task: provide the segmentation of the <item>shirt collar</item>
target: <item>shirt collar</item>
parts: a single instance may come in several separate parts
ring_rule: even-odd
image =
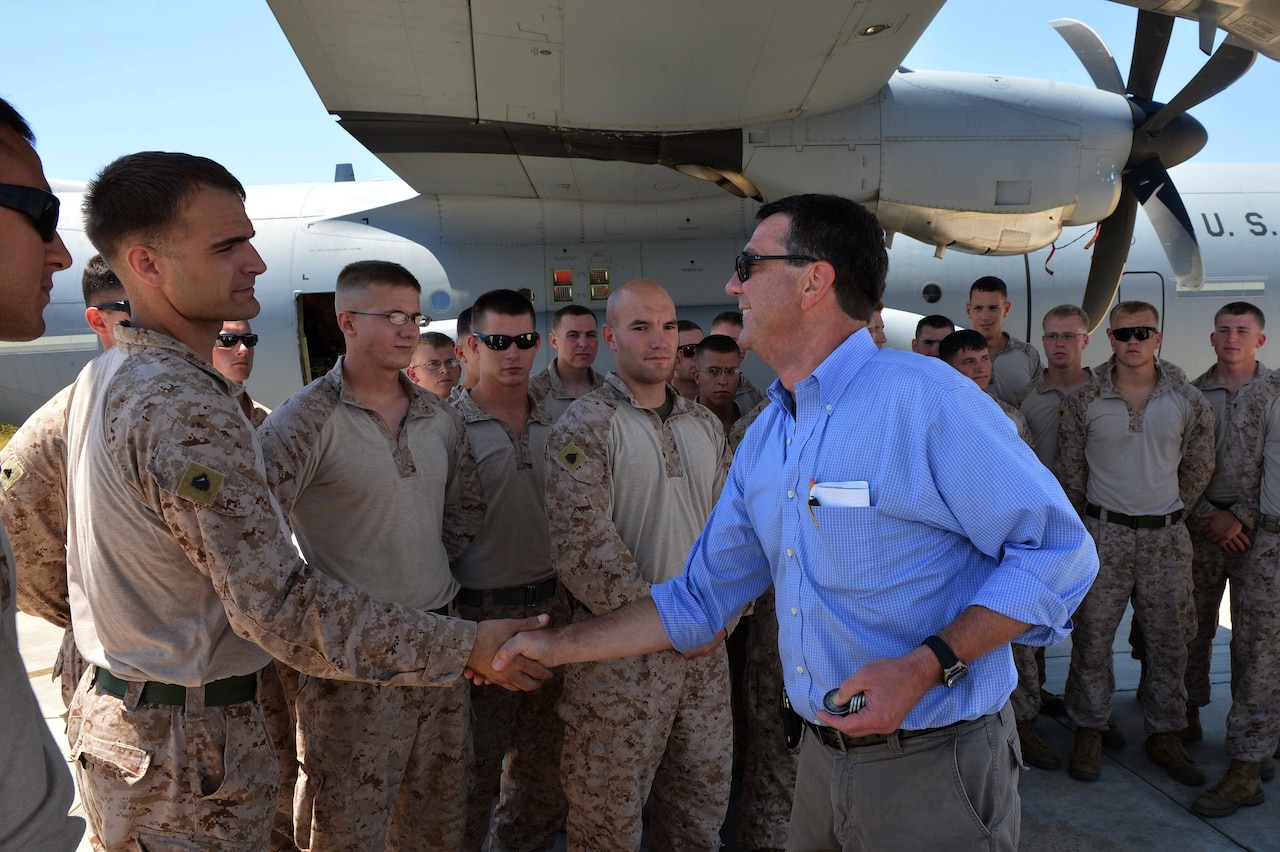
[[[880,352],[866,327],[850,335],[826,357],[810,375],[796,384],[794,396],[786,390],[780,379],[776,379],[768,389],[767,395],[795,417],[797,405],[803,406],[820,404],[823,399],[834,399],[841,398],[858,373]]]
[[[148,349],[159,350],[187,361],[211,376],[225,387],[231,396],[238,396],[244,392],[244,385],[230,380],[221,374],[211,362],[208,354],[202,355],[183,343],[161,332],[150,329],[134,327],[121,322],[115,329],[116,344],[125,355],[140,354]]]

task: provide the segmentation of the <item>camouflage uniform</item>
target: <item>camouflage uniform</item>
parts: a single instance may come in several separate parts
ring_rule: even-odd
[[[617,374],[609,374],[604,387],[576,401],[559,420],[547,440],[547,508],[557,575],[580,604],[574,619],[584,620],[649,596],[652,586],[680,573],[689,549],[719,496],[730,458],[722,427],[713,414],[666,389],[673,411],[664,423],[654,410],[639,406]],[[652,790],[650,845],[656,849],[717,849],[728,802],[731,765],[731,722],[726,658],[722,645],[709,656],[687,660],[673,649],[635,657],[567,666],[560,712],[566,723],[562,776],[569,806],[569,849],[636,850],[641,844],[641,807]]]
[[[1114,684],[1112,643],[1127,604],[1132,599],[1136,620],[1147,638],[1148,683],[1141,696],[1147,733],[1167,733],[1185,727],[1185,691],[1186,643],[1194,633],[1195,620],[1191,589],[1191,543],[1185,524],[1175,521],[1159,528],[1133,528],[1094,517],[1083,518],[1095,541],[1101,566],[1096,581],[1074,614],[1072,657],[1065,698],[1069,715],[1079,728],[1106,729]],[[1097,371],[1093,380],[1070,395],[1063,406],[1056,471],[1068,498],[1083,515],[1086,506],[1143,517],[1172,516],[1195,504],[1213,472],[1213,410],[1197,389],[1174,376],[1159,363],[1157,382],[1141,410],[1134,411],[1112,383],[1110,365]]]
[[[530,377],[528,392],[534,402],[544,410],[554,423],[576,399],[564,387],[557,371],[558,358],[554,358],[547,367]],[[589,367],[588,376],[593,389],[597,389],[603,385],[604,378]],[[461,386],[457,386],[450,395],[450,402],[454,405],[461,392]]]
[[[1064,395],[1049,384],[1043,370],[1039,375],[1016,392],[1010,403],[1021,412],[1026,421],[1034,442],[1032,446],[1042,464],[1052,470],[1055,466],[1057,454],[1061,404],[1065,399]],[[1092,378],[1093,372],[1090,368],[1084,368]]]
[[[380,415],[363,404],[344,380],[344,357],[325,375],[280,404],[259,431],[269,483],[309,565],[382,599],[426,611],[442,611],[458,591],[447,564],[473,539],[485,511],[463,424],[453,409],[401,376],[399,381],[410,402],[398,435],[393,435]],[[459,849],[462,841],[470,751],[468,682],[460,679],[433,689],[382,686],[304,675],[299,679],[296,702],[299,774],[294,800],[295,839],[301,849]]]
[[[1038,350],[1027,342],[1014,338],[1006,332],[1002,332],[1006,340],[1006,345],[991,358],[992,375],[987,391],[989,395],[1003,402],[1011,402],[1015,393],[1042,372],[1041,362]]]
[[[77,643],[90,663],[130,683],[122,700],[98,679],[84,678],[69,709],[72,756],[97,844],[107,850],[165,843],[203,849],[262,849],[269,840],[279,769],[256,700],[206,707],[204,683],[255,675],[274,655],[308,674],[402,685],[447,683],[458,679],[474,644],[475,625],[376,601],[307,567],[299,560],[282,515],[267,485],[258,442],[232,394],[240,388],[219,375],[207,357],[158,332],[119,326],[116,348],[88,364],[77,383],[68,414],[68,590]],[[141,700],[146,681],[187,686],[182,705]]]
[[[1245,509],[1238,505],[1241,475],[1248,476],[1253,463],[1239,456],[1239,412],[1244,403],[1245,393],[1250,384],[1266,377],[1272,371],[1258,363],[1254,379],[1234,393],[1217,381],[1213,366],[1193,382],[1213,407],[1215,418],[1215,473],[1187,523],[1193,547],[1193,586],[1198,630],[1188,645],[1188,659],[1185,680],[1189,704],[1196,707],[1206,706],[1210,700],[1210,670],[1213,642],[1218,626],[1218,614],[1227,579],[1237,577],[1247,560],[1247,554],[1228,553],[1204,537],[1206,523],[1197,516],[1218,509],[1230,510],[1239,518]],[[1238,606],[1238,582],[1232,582],[1232,611]]]
[[[767,397],[763,390],[750,381],[745,374],[740,374],[739,386],[733,400],[740,412],[750,412],[767,402]]]
[[[1240,391],[1244,397],[1239,418],[1239,455],[1233,455],[1240,491],[1241,520],[1251,532],[1253,545],[1230,576],[1232,632],[1230,649],[1232,705],[1227,717],[1226,750],[1231,759],[1257,764],[1274,753],[1280,733],[1280,516],[1280,371],[1274,371]]]
[[[455,577],[463,586],[458,596],[457,614],[475,621],[491,618],[522,618],[547,613],[552,627],[569,623],[572,601],[555,579],[545,508],[545,446],[552,419],[530,396],[528,421],[517,438],[506,423],[481,409],[465,390],[451,403],[463,418],[487,505],[484,522],[472,544],[451,563]],[[491,852],[545,849],[552,847],[568,810],[559,776],[564,724],[556,713],[563,682],[559,672],[533,692],[512,692],[487,686],[471,688],[473,760],[468,797],[465,849],[478,851],[487,838]],[[500,794],[490,837],[490,804]]]

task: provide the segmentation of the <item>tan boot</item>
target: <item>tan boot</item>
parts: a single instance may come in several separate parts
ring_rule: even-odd
[[[1038,734],[1035,729],[1033,720],[1017,721],[1017,726],[1023,759],[1028,764],[1034,767],[1046,770],[1053,770],[1061,767],[1061,761],[1053,752],[1048,745]]]
[[[1098,780],[1100,773],[1102,730],[1087,728],[1078,728],[1068,764],[1069,775],[1078,780],[1091,782]]]
[[[1200,707],[1188,704],[1186,708],[1186,715],[1187,727],[1180,732],[1180,737],[1183,743],[1192,743],[1201,741],[1203,738],[1203,731],[1200,719]]]
[[[1145,746],[1146,755],[1153,762],[1165,768],[1170,777],[1182,784],[1193,786],[1203,784],[1206,779],[1203,772],[1184,748],[1179,732],[1156,733],[1148,737]]]
[[[1196,798],[1192,805],[1192,810],[1197,814],[1208,817],[1223,817],[1231,815],[1241,806],[1253,806],[1261,804],[1265,799],[1260,780],[1260,764],[1239,761],[1232,759],[1226,773],[1216,784]]]

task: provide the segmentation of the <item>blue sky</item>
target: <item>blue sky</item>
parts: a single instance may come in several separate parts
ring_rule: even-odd
[[[111,3],[46,1],[5,3],[0,24],[9,36],[0,57],[0,94],[24,112],[39,136],[38,147],[51,178],[86,179],[118,155],[144,149],[180,150],[207,155],[223,163],[246,184],[331,181],[335,163],[352,162],[358,179],[394,177],[390,171],[340,129],[321,105],[264,0],[221,0],[217,3],[129,0]],[[1092,85],[1073,53],[1046,22],[1054,17],[1075,17],[1096,28],[1116,54],[1123,75],[1127,73],[1136,10],[1102,0],[950,0],[905,63],[917,69],[970,71],[1043,78]],[[1192,112],[1209,130],[1210,142],[1197,161],[1276,161],[1276,92],[1280,90],[1280,63],[1262,57],[1244,79],[1222,95]],[[1170,98],[1204,61],[1196,46],[1196,26],[1179,21],[1156,97]]]

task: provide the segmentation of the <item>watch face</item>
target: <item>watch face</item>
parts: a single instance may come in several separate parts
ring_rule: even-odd
[[[966,678],[969,673],[968,667],[964,664],[959,662],[956,665],[944,672],[944,685],[949,688],[954,687]]]

